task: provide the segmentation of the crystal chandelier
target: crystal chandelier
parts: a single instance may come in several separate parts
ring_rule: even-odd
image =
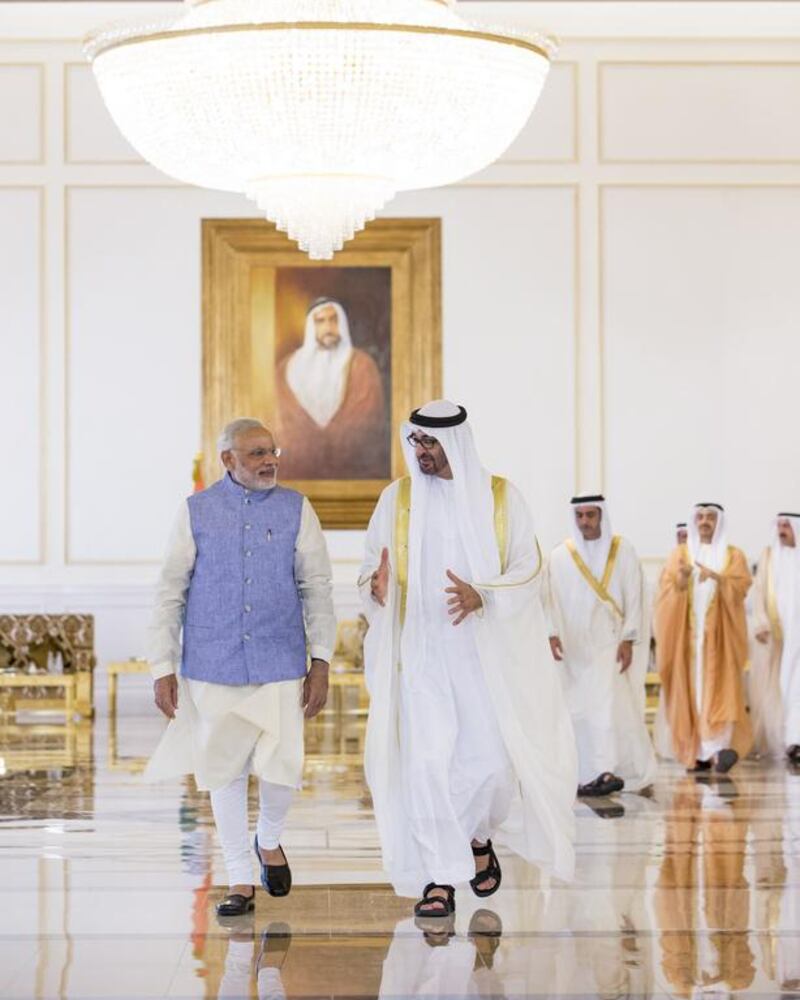
[[[124,136],[149,163],[178,180],[203,187],[245,193],[313,259],[329,259],[399,191],[445,185],[488,166],[511,144],[533,110],[547,74],[553,44],[548,39],[474,26],[457,15],[452,0],[185,0],[185,10],[172,21],[101,29],[87,39],[86,50],[107,107]]]

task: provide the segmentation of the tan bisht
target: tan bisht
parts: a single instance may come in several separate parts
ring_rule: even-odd
[[[717,507],[719,520],[711,543],[701,543],[695,524],[690,524],[690,544],[678,546],[670,555],[660,580],[655,612],[658,667],[662,683],[662,697],[675,757],[691,768],[699,761],[709,761],[724,750],[733,750],[742,758],[752,746],[752,732],[746,711],[742,679],[748,653],[748,643],[744,600],[751,583],[746,557],[740,549],[725,544],[722,509]],[[698,505],[698,509],[707,510],[711,505]],[[702,566],[711,571],[711,576],[703,573]]]

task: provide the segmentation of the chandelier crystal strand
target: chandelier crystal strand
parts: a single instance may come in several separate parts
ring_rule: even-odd
[[[146,160],[171,177],[203,187],[244,193],[314,259],[329,259],[399,191],[449,184],[487,167],[509,146],[529,118],[546,78],[553,46],[548,40],[468,24],[445,0],[187,0],[183,14],[168,23],[98,30],[85,46],[105,102],[123,134]]]

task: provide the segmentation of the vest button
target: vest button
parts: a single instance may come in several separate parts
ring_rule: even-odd
[[[245,577],[244,583],[248,585],[251,584],[252,584],[252,578],[248,577],[246,579]]]
[[[251,612],[251,605],[248,604],[244,606],[244,611],[247,613]]]
[[[252,554],[251,550],[246,550],[244,554],[245,556],[246,557],[250,557]]]
[[[245,531],[246,530],[250,530],[251,528],[251,527],[250,523],[246,523],[244,526]]]
[[[248,498],[247,497],[244,501],[245,504],[249,505],[251,502],[252,501]]]
[[[243,638],[245,641],[249,641],[251,637],[249,633],[244,633]]]

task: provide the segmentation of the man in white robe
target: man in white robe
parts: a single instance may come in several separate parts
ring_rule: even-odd
[[[499,888],[501,873],[490,839],[495,834],[522,857],[569,879],[574,867],[572,811],[577,773],[573,735],[559,681],[549,656],[539,595],[542,561],[530,513],[521,495],[511,484],[484,471],[479,461],[464,408],[439,400],[415,411],[400,432],[410,477],[392,483],[381,495],[367,531],[366,553],[359,584],[370,627],[365,642],[366,679],[371,697],[364,766],[372,794],[386,871],[399,895],[422,896],[415,909],[418,916],[448,916],[454,909],[454,886],[469,881],[476,895],[488,896]]]
[[[756,745],[760,752],[785,753],[792,763],[800,764],[800,545],[800,514],[782,513],[777,517],[773,542],[762,554],[755,577],[753,600],[754,629],[756,644],[753,650],[751,676],[751,707]]]
[[[157,706],[171,720],[144,776],[155,781],[193,772],[199,789],[208,790],[230,884],[230,894],[216,907],[220,916],[237,916],[253,910],[252,849],[248,834],[247,791],[249,773],[257,775],[261,801],[254,847],[264,887],[273,896],[289,894],[292,874],[279,840],[294,791],[301,783],[303,764],[303,719],[315,716],[326,703],[328,663],[335,644],[336,624],[331,597],[331,567],[319,520],[306,497],[277,485],[279,451],[269,430],[255,420],[243,418],[230,423],[220,436],[219,448],[226,475],[216,483],[180,504],[157,587],[149,655]],[[306,644],[310,647],[311,666],[307,666]]]
[[[686,545],[688,542],[688,529],[687,522],[678,522],[676,525],[676,545]]]
[[[554,659],[562,664],[566,693],[578,747],[580,796],[602,796],[623,790],[640,791],[653,783],[656,770],[655,756],[645,722],[645,679],[649,654],[650,627],[643,573],[635,550],[628,540],[613,534],[605,498],[600,494],[575,497],[571,502],[572,534],[550,554],[545,589],[550,628],[550,645]]]

